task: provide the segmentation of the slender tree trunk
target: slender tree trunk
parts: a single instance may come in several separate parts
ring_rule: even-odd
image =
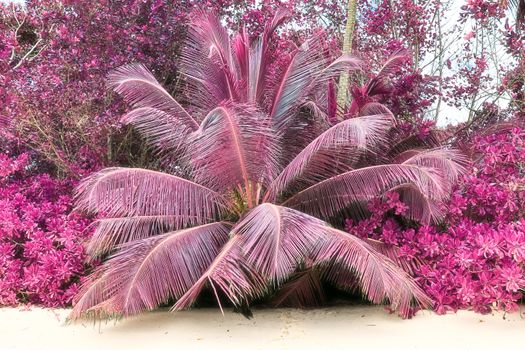
[[[437,8],[437,15],[436,20],[437,18],[438,42],[438,50],[439,48],[438,58],[439,86],[438,84],[439,93],[434,120],[437,124],[439,118],[440,110],[442,102],[443,94],[443,64],[444,64],[443,60],[444,50],[442,37],[441,16],[441,8],[439,5]],[[419,67],[415,64],[414,69],[416,69]]]
[[[357,0],[348,0],[347,17],[343,42],[343,54],[351,53],[352,49],[352,45],[356,20],[357,8]],[[349,79],[349,74],[346,70],[340,74],[337,97],[338,113],[338,118],[341,119],[347,102],[347,98]]]

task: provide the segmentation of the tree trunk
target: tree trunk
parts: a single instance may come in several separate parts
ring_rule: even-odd
[[[353,35],[356,21],[357,7],[357,0],[348,0],[347,17],[343,42],[343,49],[342,47],[343,54],[351,53],[352,49]],[[349,74],[346,70],[340,74],[337,97],[338,112],[337,113],[339,119],[342,119],[345,108],[348,100],[347,96],[348,92]]]

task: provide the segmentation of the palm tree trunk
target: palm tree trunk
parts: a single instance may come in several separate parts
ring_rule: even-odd
[[[343,42],[343,54],[349,54],[352,50],[352,46],[354,30],[356,21],[357,7],[357,0],[349,0],[347,10],[347,19],[345,28],[345,32]],[[344,111],[347,101],[347,94],[349,79],[349,73],[345,71],[340,74],[337,97],[338,113],[338,118],[342,120],[342,111]]]

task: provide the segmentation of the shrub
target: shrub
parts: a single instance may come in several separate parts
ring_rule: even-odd
[[[372,214],[370,218],[359,222],[347,221],[347,230],[360,237],[373,238],[398,247],[408,266],[418,266],[411,271],[419,284],[434,301],[436,312],[441,313],[463,309],[472,309],[483,314],[495,309],[511,312],[518,310],[525,284],[525,222],[523,218],[525,194],[525,132],[517,128],[502,131],[493,131],[487,135],[476,137],[473,144],[474,156],[477,160],[452,196],[447,212],[447,219],[442,226],[430,225],[422,226],[406,224],[398,217],[407,209],[396,194],[391,194],[382,200],[377,199],[368,204]]]
[[[0,305],[16,305],[20,303],[38,304],[51,307],[67,306],[78,289],[78,283],[85,270],[85,251],[82,243],[90,235],[86,228],[89,221],[78,214],[70,214],[72,204],[71,189],[74,184],[68,181],[52,179],[48,174],[34,174],[32,168],[34,164],[27,153],[13,158],[0,153],[0,219]]]

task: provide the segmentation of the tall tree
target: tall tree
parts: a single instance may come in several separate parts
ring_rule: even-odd
[[[357,0],[349,0],[347,10],[347,19],[345,28],[345,32],[343,42],[343,54],[347,54],[351,53],[352,49],[352,45],[356,20],[357,8]],[[337,100],[337,104],[340,110],[344,110],[344,108],[347,102],[348,85],[349,79],[349,74],[347,71],[343,71],[340,76],[339,81]],[[339,112],[339,117],[343,117],[340,114]]]

